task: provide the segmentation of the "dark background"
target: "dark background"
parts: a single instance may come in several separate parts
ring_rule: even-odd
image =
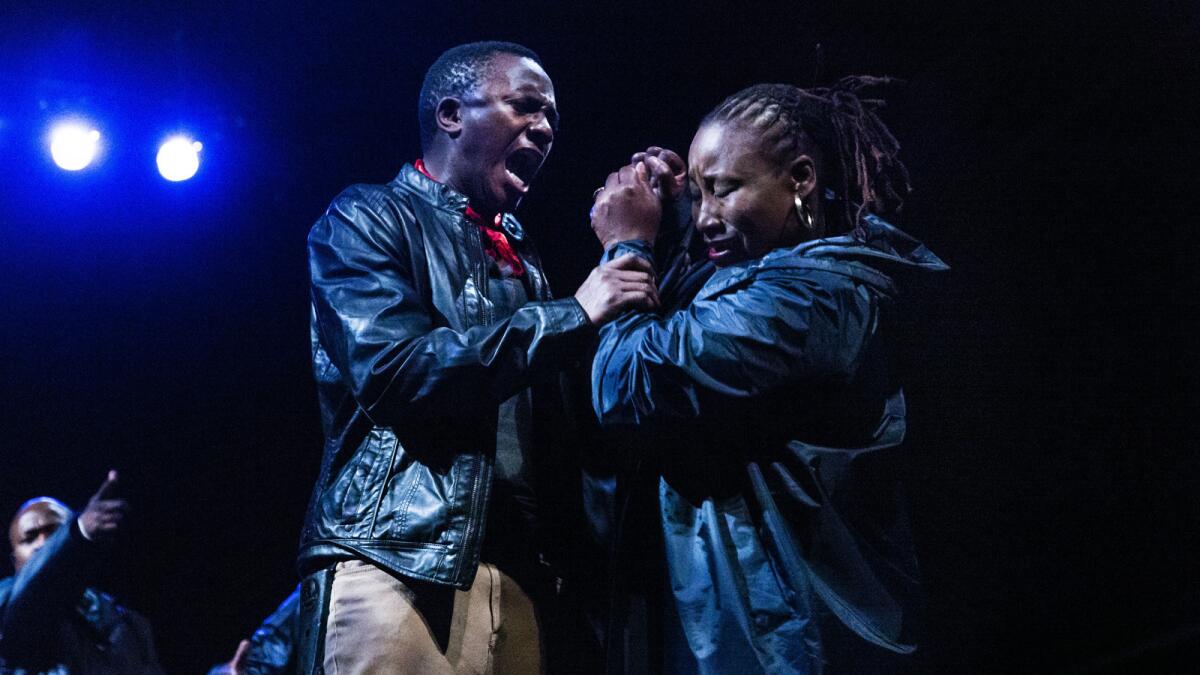
[[[585,218],[592,190],[634,150],[655,142],[685,151],[698,119],[724,96],[754,82],[828,83],[848,73],[890,74],[907,80],[884,115],[900,142],[916,188],[902,223],[954,267],[929,299],[908,388],[912,415],[911,494],[928,597],[928,626],[919,664],[925,672],[1179,672],[1200,657],[1200,624],[1196,353],[1190,334],[1196,312],[1194,178],[1199,19],[1194,3],[1159,1],[1103,9],[1087,3],[853,2],[573,5],[569,3],[366,3],[338,8],[315,2],[201,3],[169,9],[130,3],[11,5],[0,11],[0,514],[10,514],[29,496],[52,493],[79,507],[115,466],[137,508],[131,540],[105,586],[153,621],[167,672],[197,672],[224,658],[295,585],[294,548],[322,442],[308,362],[306,230],[336,193],[352,182],[384,182],[417,153],[415,99],[424,70],[443,48],[474,39],[512,39],[539,51],[556,85],[563,124],[555,149],[519,215],[537,238],[559,294],[570,294],[599,255]],[[70,109],[91,114],[108,142],[103,162],[76,175],[56,170],[44,149],[44,124]],[[187,128],[205,143],[199,175],[170,185],[154,172],[153,151],[163,133]]]

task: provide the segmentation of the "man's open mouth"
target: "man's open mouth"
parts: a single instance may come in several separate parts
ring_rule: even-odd
[[[525,148],[516,151],[507,157],[505,164],[505,169],[516,181],[522,187],[528,187],[535,176],[542,162],[542,155],[536,150]]]

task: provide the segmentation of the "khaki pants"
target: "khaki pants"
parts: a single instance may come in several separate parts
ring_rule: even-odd
[[[492,565],[481,563],[471,588],[464,592],[417,582],[407,583],[369,563],[356,560],[336,564],[327,619],[324,670],[329,675],[349,675],[385,673],[500,675],[540,673],[542,668],[538,624],[531,600],[512,579]]]

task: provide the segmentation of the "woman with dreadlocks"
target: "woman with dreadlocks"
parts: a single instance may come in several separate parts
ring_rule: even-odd
[[[665,569],[661,661],[665,672],[748,673],[893,672],[912,650],[911,615],[920,593],[894,461],[905,434],[905,405],[893,357],[902,288],[916,276],[946,268],[936,255],[880,218],[899,209],[910,186],[896,141],[875,112],[882,102],[860,96],[877,78],[847,78],[832,88],[804,89],[777,84],[753,86],[728,98],[704,118],[689,150],[688,173],[696,229],[717,269],[687,307],[664,316],[634,311],[604,327],[593,367],[593,405],[603,425],[636,429],[672,441],[635,449],[656,474]],[[611,257],[631,251],[651,259],[661,207],[648,176],[660,177],[660,159],[643,159],[610,175],[593,208],[593,225]]]

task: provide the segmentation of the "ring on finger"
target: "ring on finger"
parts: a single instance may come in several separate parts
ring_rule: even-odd
[[[592,196],[594,200],[597,196],[598,196],[600,192],[604,190],[606,188],[603,186],[601,186],[594,191]]]

